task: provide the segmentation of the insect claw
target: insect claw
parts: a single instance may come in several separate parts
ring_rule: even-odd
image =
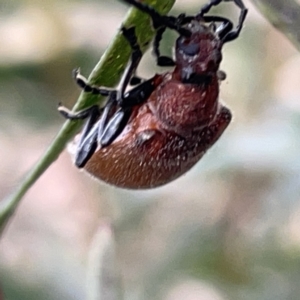
[[[61,103],[59,103],[58,110],[59,111],[61,115],[67,119],[72,119],[73,114],[72,111],[61,105]]]

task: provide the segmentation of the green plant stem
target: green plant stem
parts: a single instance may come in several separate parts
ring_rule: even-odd
[[[3,231],[5,226],[17,207],[20,201],[29,189],[46,170],[58,157],[65,147],[69,140],[73,138],[78,131],[83,122],[80,121],[66,121],[54,140],[48,149],[42,157],[12,194],[1,202],[0,209],[0,235]],[[91,73],[88,79],[91,84],[98,84],[102,86],[112,87],[117,84],[125,68],[130,56],[131,51],[130,47],[122,34],[118,33]],[[125,19],[123,23],[126,27],[134,26],[136,29],[136,33],[143,52],[148,47],[154,35],[154,31],[148,29],[152,28],[150,20],[148,16],[140,12],[135,9],[131,9]],[[81,93],[74,107],[74,112],[100,102],[101,98],[82,92]],[[169,11],[176,0],[147,0],[146,2],[155,8],[160,13],[165,14]]]

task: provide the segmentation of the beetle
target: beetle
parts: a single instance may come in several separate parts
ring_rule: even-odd
[[[109,97],[102,109],[95,105],[85,110],[73,113],[60,105],[59,110],[65,117],[72,120],[87,119],[79,140],[75,157],[76,166],[84,169],[93,176],[118,187],[133,189],[145,189],[157,187],[168,183],[182,175],[198,162],[205,153],[220,137],[229,124],[232,118],[230,110],[218,101],[220,81],[225,79],[225,73],[218,69],[222,58],[222,48],[224,44],[238,38],[248,11],[241,0],[232,0],[240,9],[239,21],[235,28],[230,20],[224,17],[206,15],[212,7],[220,4],[223,0],[211,0],[194,16],[179,15],[178,17],[161,15],[151,7],[136,0],[123,0],[150,16],[156,33],[153,45],[153,52],[159,66],[174,66],[173,71],[157,74],[147,80],[142,80],[134,75],[143,54],[139,47],[134,27],[120,29],[132,48],[131,58],[117,89],[111,89],[89,85],[77,69],[74,74],[77,83],[84,91]],[[159,46],[164,32],[167,28],[177,31],[179,35],[175,44],[175,59],[160,54]],[[125,92],[130,83],[137,85]]]

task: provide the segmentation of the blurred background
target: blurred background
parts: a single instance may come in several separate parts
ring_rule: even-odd
[[[115,248],[114,262],[126,300],[202,300],[252,299],[271,300],[299,299],[300,287],[300,55],[286,38],[269,24],[249,1],[245,0],[249,14],[240,38],[224,47],[222,69],[228,74],[221,86],[221,100],[233,111],[234,119],[220,140],[192,170],[177,180],[163,187],[147,191],[126,191],[97,182],[75,168],[66,150],[33,187],[21,203],[5,232],[0,243],[0,284],[7,300],[46,299],[87,299],[93,248],[99,228],[112,228]],[[128,7],[119,1],[40,0],[0,0],[0,198],[7,196],[48,147],[65,120],[57,112],[57,103],[72,107],[80,92],[71,78],[72,69],[80,66],[83,75],[88,75],[119,27]],[[172,11],[176,14],[183,12],[194,14],[206,0],[178,0]],[[139,75],[148,77],[165,69],[154,68],[152,56],[148,52],[139,69]],[[224,4],[213,11],[237,20],[238,10],[231,4]],[[171,54],[175,34],[167,33],[164,39],[162,52]],[[116,299],[106,293],[104,299]]]

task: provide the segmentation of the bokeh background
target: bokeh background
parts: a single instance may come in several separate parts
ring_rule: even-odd
[[[75,168],[66,150],[26,195],[7,228],[0,243],[0,284],[7,300],[88,299],[90,291],[91,275],[96,268],[93,260],[101,234],[115,241],[108,246],[114,265],[111,269],[122,282],[117,286],[106,281],[106,291],[102,295],[105,300],[117,299],[115,289],[122,289],[125,300],[202,300],[253,299],[266,300],[296,300],[300,298],[300,55],[286,38],[269,24],[249,1],[245,0],[249,13],[245,27],[240,38],[224,47],[222,68],[228,75],[221,87],[221,99],[233,112],[235,119],[219,141],[191,171],[177,180],[163,187],[148,191],[126,191],[97,182]],[[65,120],[56,111],[59,101],[71,108],[80,93],[71,77],[72,69],[80,66],[83,74],[88,75],[119,27],[128,7],[119,1],[31,0],[0,0],[0,198],[7,196],[48,147]],[[178,0],[172,11],[176,14],[183,12],[195,13],[205,1],[191,0]],[[139,74],[146,77],[165,70],[154,67],[152,56],[148,52],[139,69]],[[224,4],[213,11],[236,19],[239,11],[231,4]],[[175,34],[167,33],[163,43],[163,53],[170,53]]]

